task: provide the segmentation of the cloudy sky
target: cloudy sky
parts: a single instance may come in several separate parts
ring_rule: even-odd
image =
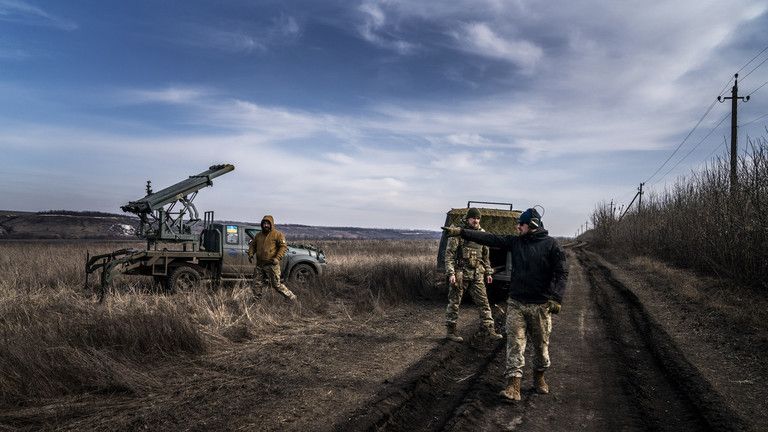
[[[554,235],[573,235],[600,201],[630,202],[640,181],[656,191],[726,150],[731,104],[712,103],[719,94],[730,95],[730,79],[741,67],[740,94],[752,93],[750,102],[740,105],[741,139],[765,135],[768,105],[768,65],[761,65],[768,55],[768,4],[760,0],[650,2],[642,1],[365,1],[337,0],[275,1],[72,1],[0,0],[0,209],[27,210],[68,209],[119,212],[120,205],[143,196],[145,181],[151,178],[156,190],[220,163],[233,163],[237,170],[216,180],[213,188],[202,191],[195,202],[201,210],[215,209],[218,218],[255,221],[268,212],[279,222],[317,225],[438,229],[448,208],[465,206],[468,200],[512,202],[519,210],[538,204],[545,208],[544,222]],[[710,106],[699,127],[683,142]],[[681,143],[679,151],[659,169]]]

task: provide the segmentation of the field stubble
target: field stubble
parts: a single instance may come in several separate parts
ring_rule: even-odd
[[[84,288],[84,265],[86,249],[93,253],[103,253],[126,246],[106,243],[0,243],[0,371],[0,405],[23,406],[38,399],[98,392],[136,394],[153,384],[151,376],[141,372],[144,365],[173,356],[190,356],[214,350],[271,333],[289,324],[303,323],[310,326],[324,318],[342,316],[352,321],[363,320],[399,303],[441,297],[434,286],[437,241],[374,241],[354,240],[317,242],[325,250],[329,263],[326,274],[306,286],[291,286],[301,300],[295,305],[287,302],[274,292],[258,302],[252,300],[248,282],[242,282],[171,295],[157,291],[149,278],[121,276],[116,278],[104,304],[98,304],[94,288]]]

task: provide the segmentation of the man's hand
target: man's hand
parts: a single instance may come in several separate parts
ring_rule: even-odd
[[[453,226],[444,227],[446,226],[440,228],[445,232],[447,236],[452,237],[460,236],[461,234],[462,228]]]
[[[253,255],[249,255],[248,258],[249,262],[252,263],[253,263]]]
[[[272,264],[274,265],[278,265],[280,262],[280,260],[276,258],[273,258],[271,261]]]
[[[487,284],[491,284],[493,283],[493,279],[492,275],[487,275],[486,278],[486,282]]]
[[[549,312],[553,314],[557,314],[560,312],[561,308],[561,304],[558,302],[554,300],[548,300],[546,304],[546,306]]]
[[[448,281],[451,286],[457,285],[456,284],[456,278],[455,274],[451,274],[449,277]]]

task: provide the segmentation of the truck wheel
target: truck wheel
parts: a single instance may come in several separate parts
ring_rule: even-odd
[[[291,271],[288,279],[289,283],[293,283],[304,284],[309,282],[314,279],[317,275],[314,267],[309,264],[304,263],[300,263],[293,267]]]
[[[183,292],[189,292],[198,287],[201,281],[201,275],[194,268],[187,266],[180,266],[174,270],[168,279],[168,291],[172,293]]]

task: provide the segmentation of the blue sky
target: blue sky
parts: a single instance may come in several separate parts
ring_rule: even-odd
[[[235,163],[236,171],[216,180],[214,188],[202,191],[196,201],[199,209],[215,209],[219,219],[256,220],[268,212],[279,222],[318,225],[438,229],[448,208],[464,206],[468,200],[512,202],[520,210],[537,204],[545,207],[544,222],[554,235],[572,235],[600,201],[630,202],[639,183],[647,179],[684,139],[736,71],[768,45],[768,4],[756,1],[613,2],[456,1],[72,1],[0,0],[0,209],[27,210],[68,209],[118,212],[122,203],[142,197],[147,178],[159,189],[218,163]],[[729,119],[704,138],[731,108],[717,103],[669,163],[646,186],[656,192],[725,150]],[[765,52],[742,71],[741,93],[754,92],[750,101],[740,106],[741,138],[763,136],[768,118],[749,123],[768,111],[768,76]]]

